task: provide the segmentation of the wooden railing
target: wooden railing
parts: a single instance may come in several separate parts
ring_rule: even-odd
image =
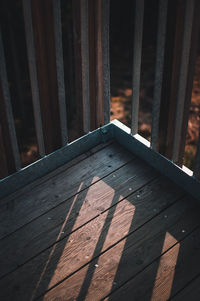
[[[199,19],[200,5],[197,0],[175,1],[159,0],[157,34],[157,52],[156,56],[154,94],[152,113],[152,125],[150,147],[166,156],[175,163],[182,167],[192,87],[193,73],[198,42],[199,30]],[[30,82],[31,84],[32,101],[39,154],[41,158],[68,143],[68,129],[63,59],[61,9],[60,0],[23,0],[22,2]],[[76,97],[80,110],[77,114],[77,120],[81,125],[81,135],[110,122],[110,77],[109,54],[109,18],[110,0],[73,0],[72,4],[74,23],[75,77]],[[0,159],[1,179],[21,168],[20,156],[13,115],[7,76],[7,70],[4,47],[1,32],[0,35],[0,147],[1,155]],[[144,0],[135,0],[133,62],[131,135],[136,135],[138,131],[139,97],[143,33]],[[195,178],[200,178],[200,136],[199,138],[195,161],[194,174]],[[169,37],[173,31],[173,38]],[[175,13],[171,15],[172,8]],[[126,4],[122,0],[122,5]]]

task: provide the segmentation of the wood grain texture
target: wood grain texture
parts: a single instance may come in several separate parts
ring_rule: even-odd
[[[52,287],[64,278],[77,270],[93,258],[97,256],[116,243],[126,235],[131,232],[135,231],[159,212],[174,202],[176,197],[180,197],[181,191],[176,189],[171,183],[165,181],[165,179],[158,179],[145,186],[135,193],[131,195],[101,214],[83,227],[79,229],[50,249],[47,250],[17,270],[1,280],[0,286],[3,293],[3,287],[10,287],[9,291],[8,300],[14,298],[23,298],[29,299],[34,290],[38,279],[41,278],[34,293],[35,297],[45,292],[46,289]],[[110,206],[113,205],[112,201],[115,197],[111,195],[111,199],[107,193],[106,199]],[[100,205],[103,202],[94,202],[99,210],[103,210]],[[122,183],[130,193],[130,184],[127,180],[126,186]],[[77,221],[82,219],[82,207],[79,216],[77,216]],[[16,296],[15,286],[20,288]],[[83,215],[86,214],[87,210],[83,211]],[[105,186],[102,186],[102,190],[105,190]],[[113,255],[108,257],[112,259]],[[117,195],[116,200],[120,197]],[[19,273],[22,276],[18,277]]]
[[[43,185],[43,183],[63,172],[67,170],[69,168],[75,165],[85,159],[89,157],[93,154],[99,151],[112,144],[114,140],[110,140],[107,142],[98,144],[98,145],[92,148],[88,151],[78,156],[66,163],[52,171],[43,176],[38,178],[30,183],[21,188],[5,197],[0,199],[0,207],[10,201],[21,196],[27,192],[34,189],[38,186]]]
[[[189,235],[188,235],[183,239],[182,235],[192,230],[184,218],[182,223],[180,226],[175,223],[168,235],[167,234],[163,245],[165,246],[164,251],[168,251],[156,260],[143,271],[134,278],[128,282],[107,299],[112,300],[130,300],[130,296],[134,296],[133,300],[167,300],[176,293],[183,287],[193,278],[199,273],[199,263],[200,247],[199,249],[200,242],[199,238],[200,231],[199,227]],[[193,229],[199,224],[197,210],[194,209],[196,217],[192,214],[189,222]],[[168,242],[174,238],[174,246],[168,250],[166,250],[166,246],[168,246]],[[186,215],[188,215],[188,211]]]
[[[73,298],[77,300],[99,300],[106,296],[110,291],[115,289],[126,281],[132,276],[143,270],[149,263],[171,247],[176,243],[176,238],[181,239],[187,234],[181,231],[183,226],[187,227],[188,233],[195,228],[194,217],[197,225],[199,223],[196,210],[196,206],[189,205],[188,200],[181,200],[166,210],[139,229],[134,232],[124,240],[121,241],[112,248],[90,263],[90,265],[86,266],[52,290],[45,296],[44,300],[54,300],[55,296],[65,300],[72,300]],[[121,295],[116,292],[116,300],[151,300],[143,295],[138,294],[138,298],[133,299],[133,289],[129,295]],[[166,231],[173,233],[168,239],[164,249],[162,249],[163,242],[165,237]],[[140,283],[138,282],[134,289],[138,288],[139,291],[144,289],[141,276]],[[150,285],[154,280],[155,269],[148,277]],[[137,205],[135,211],[135,218],[137,213]],[[133,227],[134,225],[134,217],[133,219]],[[166,214],[168,217],[164,218]]]
[[[108,147],[73,166],[57,176],[55,179],[53,178],[32,190],[22,195],[18,198],[12,200],[1,206],[0,219],[0,236],[1,238],[15,231],[19,228],[66,200],[82,190],[90,186],[95,177],[99,179],[104,176],[110,173],[124,164],[132,160],[133,156],[116,144],[114,144]]]
[[[18,230],[4,239],[0,241],[0,264],[1,268],[0,273],[0,277],[3,275],[8,273],[50,246],[69,235],[72,230],[74,231],[109,208],[112,201],[112,205],[125,198],[136,190],[141,188],[158,175],[154,171],[139,160],[136,160],[120,168],[101,180],[96,182],[95,184],[59,205]],[[174,192],[178,195],[182,192],[178,190]],[[18,246],[17,250],[12,247],[16,245]],[[163,184],[164,180],[158,182]]]
[[[200,292],[200,276],[197,277],[187,284],[187,286],[182,289],[178,294],[171,298],[171,300],[176,301],[185,301],[189,300],[193,301],[197,301],[199,300]]]

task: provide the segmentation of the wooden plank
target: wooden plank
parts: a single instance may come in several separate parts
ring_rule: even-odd
[[[31,85],[32,96],[35,124],[39,153],[42,158],[45,154],[45,151],[44,140],[42,122],[40,104],[40,98],[39,93],[38,80],[36,64],[36,58],[34,41],[33,32],[32,18],[31,7],[31,0],[23,0],[23,8],[25,27],[26,40],[27,50],[29,69],[29,73]]]
[[[84,132],[83,129],[83,112],[82,91],[82,70],[81,43],[81,30],[80,19],[81,21],[80,12],[80,0],[74,0],[72,1],[72,5],[73,33],[73,37],[74,57],[76,58],[74,61],[75,68],[74,73],[75,85],[74,83],[75,93],[76,109],[77,107],[76,112],[78,123],[78,128],[80,137]]]
[[[162,174],[163,174],[169,178],[178,185],[184,190],[190,194],[199,201],[200,199],[200,182],[193,178],[189,176],[180,168],[171,161],[170,161],[165,157],[153,150],[142,142],[136,135],[134,137],[130,135],[130,129],[121,123],[117,120],[111,122],[115,125],[114,130],[114,136],[118,143],[122,145],[131,152],[141,158],[157,170]]]
[[[9,144],[11,149],[7,151],[10,153],[11,157],[6,160],[13,162],[13,166],[11,166],[11,170],[18,170],[21,168],[21,164],[19,151],[14,122],[12,108],[10,96],[10,90],[9,92],[7,73],[5,59],[3,44],[1,30],[0,32],[0,86],[1,108],[0,106],[1,111],[1,115],[5,114],[5,116],[1,116],[1,120],[5,120],[6,124],[7,125],[2,124],[3,130],[3,134],[7,136],[5,139],[10,141],[7,142],[6,149]]]
[[[101,143],[95,147],[92,148],[86,152],[78,156],[49,173],[44,176],[39,178],[14,192],[9,194],[8,196],[2,199],[1,200],[0,207],[8,202],[21,196],[29,191],[33,190],[38,186],[40,186],[47,181],[54,178],[59,174],[65,171],[69,168],[75,165],[95,153],[105,148],[113,143],[113,140],[109,140],[109,141],[105,143]]]
[[[57,72],[58,94],[59,110],[60,118],[60,125],[61,131],[62,145],[63,145],[67,144],[68,140],[67,127],[67,119],[66,104],[65,95],[64,74],[64,68],[63,55],[62,36],[62,32],[61,13],[60,0],[53,0],[53,5],[54,27],[55,43],[56,65]]]
[[[53,8],[52,1],[46,0],[41,1],[39,0],[31,0],[31,6],[33,30],[33,36],[35,48],[36,66],[38,80],[38,84],[40,99],[41,114],[42,118],[42,123],[44,134],[45,149],[47,154],[52,152],[61,147],[62,143],[61,135],[60,120],[58,97],[57,67],[56,64],[56,53],[54,29],[54,25]]]
[[[158,150],[158,145],[159,127],[160,111],[161,95],[163,82],[164,60],[165,49],[166,35],[167,15],[168,1],[164,0],[160,0],[159,3],[158,30],[157,35],[157,39],[156,62],[155,75],[154,92],[153,103],[152,114],[152,118],[151,141],[151,146],[154,150]]]
[[[101,143],[112,139],[112,125],[110,124],[102,128],[92,132],[61,148],[50,155],[46,156],[42,159],[37,161],[20,171],[0,181],[0,199],[10,194],[28,184],[45,175],[66,163],[73,159],[79,155],[89,150],[93,147]]]
[[[179,242],[179,239],[176,244],[148,267],[142,272],[123,286],[112,295],[110,296],[109,300],[127,300],[134,294],[134,298],[137,299],[143,300],[147,297],[151,298],[154,300],[167,300],[175,294],[193,278],[199,274],[199,240],[200,228],[198,227],[195,231]],[[173,236],[169,235],[164,244],[168,246],[168,241]],[[161,268],[158,268],[160,264]]]
[[[80,6],[81,14],[80,12],[81,22],[81,45],[82,77],[82,88],[83,108],[83,127],[84,133],[88,133],[90,130],[90,105],[89,96],[90,98],[89,91],[89,46],[88,41],[89,43],[88,34],[88,0],[83,0],[80,2]]]
[[[192,94],[194,76],[194,72],[196,60],[198,52],[200,23],[199,12],[200,14],[200,3],[199,1],[195,1],[194,14],[192,28],[191,44],[189,62],[187,81],[186,94],[184,108],[183,117],[183,121],[181,137],[181,146],[179,152],[180,163],[181,162],[182,162],[184,157],[186,140],[188,124]]]
[[[51,179],[42,185],[35,188],[34,191],[30,191],[26,193],[18,198],[11,199],[10,201],[1,206],[0,216],[0,237],[3,237],[11,233],[41,215],[53,208],[64,201],[75,195],[82,190],[86,189],[93,183],[94,183],[128,162],[134,157],[118,145],[116,144],[108,147],[89,157],[68,169],[56,177]]]
[[[176,117],[175,121],[174,138],[173,145],[172,160],[175,162],[179,162],[179,151],[182,143],[181,138],[182,129],[183,121],[185,97],[186,97],[187,78],[189,65],[189,60],[191,43],[192,31],[193,20],[194,14],[195,0],[186,1],[184,21],[184,27],[182,41],[181,56],[180,69],[178,89],[177,98]]]
[[[193,279],[179,292],[173,297],[170,299],[176,301],[181,301],[188,300],[197,301],[199,300],[200,290],[200,277],[199,275]]]
[[[101,0],[102,10],[101,23],[102,29],[101,27],[102,33],[102,84],[103,96],[104,110],[104,124],[106,124],[110,122],[110,71],[109,44],[109,32],[110,12],[110,0],[103,0],[102,2]]]
[[[75,231],[77,229],[93,219],[110,207],[111,200],[113,205],[148,183],[157,176],[154,171],[139,160],[134,160],[133,162],[129,163],[115,171],[111,174],[94,184],[74,197],[63,202],[59,205],[17,231],[2,241],[0,241],[0,246],[2,243],[2,248],[0,248],[0,264],[1,266],[0,277],[5,274],[17,268],[17,267],[55,243],[55,237],[57,242],[70,234],[71,230]],[[18,249],[13,255],[13,249],[11,246],[16,244],[18,245]],[[164,185],[165,178],[158,181],[159,185]],[[61,227],[64,232],[60,237],[59,235]],[[180,191],[175,190],[175,196],[177,196]],[[81,212],[77,222],[77,213]],[[66,224],[66,218],[69,214],[70,213]],[[77,202],[73,202],[75,198]]]
[[[110,0],[96,0],[94,9],[95,19],[95,24],[94,22],[95,30],[95,36],[93,37],[95,41],[96,71],[95,69],[96,81],[95,85],[96,87],[96,103],[97,101],[96,108],[96,127],[102,126],[110,121],[110,79],[109,56],[109,10]]]
[[[52,287],[64,278],[74,272],[89,261],[94,257],[103,252],[125,236],[138,228],[169,205],[173,203],[181,195],[171,183],[166,183],[165,179],[161,179],[145,186],[135,193],[129,196],[120,202],[118,202],[119,197],[118,193],[115,200],[115,195],[114,188],[111,198],[108,195],[106,198],[110,208],[109,210],[100,209],[101,214],[81,228],[71,234],[68,238],[64,239],[52,248],[47,250],[11,274],[3,278],[0,283],[1,288],[10,286],[21,287],[19,295],[15,297],[19,298],[23,295],[27,300],[31,294],[34,298],[45,292],[46,289]],[[15,292],[10,288],[11,296],[7,295],[8,300],[14,296]],[[77,217],[77,221],[82,218],[82,207]],[[83,211],[83,215],[88,213],[87,206]],[[130,183],[127,183],[126,188],[129,192]],[[101,204],[101,200],[97,203],[97,209]],[[33,292],[36,283],[38,284],[35,292]],[[42,272],[42,277],[39,284],[38,281]],[[22,278],[17,277],[19,272]],[[46,264],[45,271],[43,269]],[[133,171],[132,175],[136,174]],[[90,206],[95,205],[95,202]]]
[[[167,20],[166,44],[164,65],[163,82],[165,83],[162,88],[162,95],[161,99],[159,133],[159,152],[164,155],[171,160],[172,156],[173,141],[174,133],[175,115],[177,100],[178,80],[180,64],[180,54],[181,50],[182,34],[184,18],[183,18],[185,10],[185,1],[178,1],[168,0],[168,11],[170,16]]]
[[[166,210],[159,214],[147,223],[145,209],[141,210],[144,215],[144,226],[137,228],[137,218],[140,212],[137,213],[137,208],[140,210],[136,203],[135,210],[135,214],[133,218],[133,222],[128,232],[129,234],[126,238],[121,240],[111,248],[102,253],[100,257],[97,257],[87,265],[72,275],[50,291],[45,295],[43,300],[51,300],[56,296],[60,298],[67,296],[67,300],[75,299],[80,300],[101,300],[108,294],[124,283],[133,275],[135,275],[141,271],[154,259],[174,245],[177,240],[173,237],[169,237],[164,250],[162,250],[162,245],[165,237],[166,231],[173,231],[174,236],[182,239],[187,235],[182,230],[183,225],[186,227],[188,232],[193,231],[195,224],[199,223],[198,219],[198,215],[196,211],[196,206],[191,206],[188,201],[184,202],[183,199],[178,202]],[[106,247],[107,240],[115,231],[115,224],[111,223],[107,236],[104,243]],[[146,208],[151,216],[153,208],[146,199]],[[118,300],[132,300],[129,294],[129,298],[122,298],[116,293]],[[152,274],[148,281],[154,281]],[[138,298],[137,300],[150,300],[143,298]],[[120,232],[124,232],[122,224]],[[145,290],[145,286],[142,285],[142,290]],[[135,230],[132,234],[131,231],[134,228]],[[129,215],[131,210],[129,206]],[[193,219],[195,216],[195,223]],[[134,295],[132,290],[132,297]],[[139,288],[139,283],[137,287]],[[158,196],[157,203],[159,198]]]
[[[133,135],[138,133],[138,125],[139,103],[139,98],[140,82],[141,64],[142,48],[143,26],[144,3],[144,0],[136,0],[135,12],[134,33],[134,41],[133,50],[134,48],[133,57],[133,70],[132,91],[132,109],[131,132]]]

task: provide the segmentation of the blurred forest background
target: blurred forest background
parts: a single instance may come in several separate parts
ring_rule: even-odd
[[[9,85],[20,152],[23,166],[27,165],[39,158],[35,131],[30,82],[26,49],[22,4],[22,0],[0,1],[0,13],[1,27],[5,51]],[[111,0],[110,15],[110,53],[111,75],[111,120],[116,118],[130,127],[131,116],[132,76],[133,40],[134,1],[128,0],[124,1],[118,0]],[[155,60],[156,51],[157,17],[158,0],[145,1],[143,45],[140,97],[139,124],[139,133],[144,137],[149,140],[151,135],[151,116],[153,96]],[[78,108],[75,103],[74,66],[75,57],[74,50],[73,21],[72,0],[61,0],[64,66],[66,95],[68,118],[69,137],[71,141],[79,136],[77,129],[77,112]],[[198,137],[200,117],[200,46],[196,62],[190,110],[184,159],[184,163],[187,167],[192,168]]]

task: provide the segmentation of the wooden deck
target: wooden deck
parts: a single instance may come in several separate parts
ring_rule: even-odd
[[[134,156],[113,141],[106,144],[102,144],[68,163],[47,175],[1,200],[0,207],[0,300],[4,301],[11,300],[98,300],[102,299],[111,300],[167,300],[171,298],[175,300],[200,300],[200,208],[198,202],[188,195],[169,180],[154,170],[140,159]]]

